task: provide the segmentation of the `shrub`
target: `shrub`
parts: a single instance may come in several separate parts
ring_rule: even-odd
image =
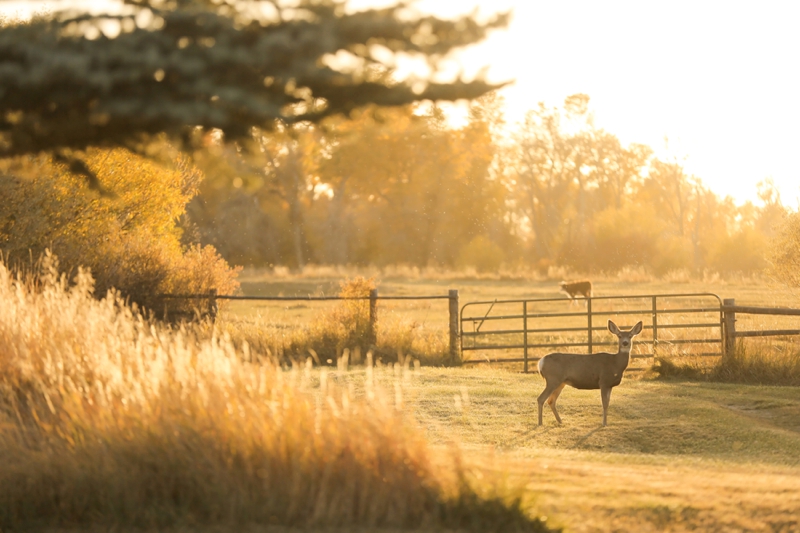
[[[0,161],[0,172],[6,176],[0,181],[0,195],[7,199],[0,206],[0,248],[6,257],[17,264],[39,256],[49,249],[58,257],[63,272],[74,273],[80,267],[89,267],[95,279],[96,294],[101,297],[111,288],[117,289],[125,298],[141,306],[161,311],[165,303],[157,297],[158,293],[204,291],[215,287],[222,295],[237,289],[236,274],[210,247],[182,249],[177,221],[194,193],[201,176],[179,157],[171,169],[121,149],[88,151],[85,158],[88,168],[96,173],[101,187],[108,192],[105,196],[90,188],[85,178],[75,175],[63,164],[53,162],[44,156]],[[187,310],[192,307],[186,302],[172,301],[171,305]]]
[[[456,264],[457,268],[474,268],[479,272],[494,272],[498,271],[505,260],[506,256],[504,251],[501,247],[484,235],[479,235],[463,246],[459,252]]]
[[[352,349],[358,346],[365,351],[370,348],[371,338],[369,307],[369,300],[341,300],[336,303],[332,310],[321,314],[314,318],[306,331],[304,338],[299,338],[289,346],[289,352],[301,354],[309,348],[328,357],[335,359],[340,355],[345,348]],[[375,288],[374,278],[358,277],[340,282],[339,296],[345,298],[359,298],[368,297],[371,290]]]
[[[712,269],[722,273],[729,274],[735,272],[754,272],[763,271],[767,264],[766,258],[768,254],[768,239],[764,234],[752,228],[744,228],[733,234],[722,236],[715,240],[709,252],[708,264]]]
[[[771,349],[768,342],[763,342],[756,344],[760,349],[748,349],[743,342],[739,342],[732,354],[722,359],[709,373],[709,380],[725,382],[773,385],[789,385],[800,386],[800,352],[793,350],[788,351]]]
[[[671,233],[666,224],[652,213],[652,208],[645,205],[633,204],[622,209],[610,208],[598,213],[593,221],[591,246],[587,246],[587,262],[593,269],[608,272],[618,271],[625,267],[644,267],[650,269],[657,275],[662,275],[672,270],[689,267],[692,263],[690,247],[686,240]]]
[[[769,249],[768,258],[772,275],[780,281],[791,287],[800,288],[800,213],[793,213],[786,217]]]
[[[364,363],[367,353],[372,352],[373,360],[389,363],[418,360],[426,364],[443,364],[449,362],[449,339],[447,331],[427,328],[415,322],[384,313],[378,302],[378,319],[375,325],[375,339],[371,335],[369,321],[369,299],[337,301],[331,309],[319,313],[310,322],[290,331],[265,322],[257,317],[224,316],[217,324],[236,346],[247,345],[281,363],[302,363],[310,356],[319,364],[334,364],[345,352],[349,352],[348,362],[358,364]],[[368,297],[370,292],[375,287],[374,278],[357,277],[340,282],[340,296],[351,297]]]

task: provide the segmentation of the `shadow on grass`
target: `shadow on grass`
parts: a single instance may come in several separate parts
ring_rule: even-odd
[[[590,438],[603,429],[602,425],[581,436],[570,448],[573,449],[579,449],[583,447],[587,442]]]

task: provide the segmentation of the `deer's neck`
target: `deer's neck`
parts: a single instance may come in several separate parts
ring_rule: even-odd
[[[615,360],[618,366],[623,369],[627,367],[629,363],[630,359],[630,347],[626,350],[620,349],[616,355]]]

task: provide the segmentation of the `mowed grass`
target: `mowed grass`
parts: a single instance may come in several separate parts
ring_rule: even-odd
[[[404,384],[404,400],[431,442],[440,446],[458,442],[475,468],[507,477],[512,485],[523,486],[537,513],[549,516],[548,524],[565,527],[567,531],[800,531],[800,401],[797,388],[681,382],[663,382],[627,378],[613,391],[607,428],[602,427],[599,392],[566,388],[558,402],[564,423],[560,427],[547,407],[542,428],[537,426],[536,398],[545,385],[537,374],[526,374],[487,366],[472,368],[419,368]]]

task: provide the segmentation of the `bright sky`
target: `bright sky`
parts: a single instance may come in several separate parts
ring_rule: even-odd
[[[420,0],[418,8],[442,14],[464,13],[477,6],[481,13],[512,9],[514,16],[510,28],[462,55],[467,74],[488,65],[490,81],[516,79],[516,84],[503,90],[509,119],[513,124],[540,101],[558,106],[566,96],[580,92],[589,94],[597,125],[618,136],[623,143],[638,142],[650,145],[660,155],[684,160],[684,166],[720,195],[732,195],[738,202],[756,198],[756,183],[770,176],[781,191],[784,202],[794,208],[800,207],[800,62],[800,2],[781,0],[744,1],[698,0]],[[351,8],[388,4],[392,0],[350,0]],[[0,7],[22,3],[0,1]]]
[[[623,143],[638,142],[647,144],[663,156],[684,159],[684,166],[720,195],[732,195],[737,201],[756,200],[756,183],[771,176],[781,192],[784,203],[796,209],[800,204],[800,33],[800,2],[787,1],[585,0],[422,0],[419,7],[441,13],[467,12],[477,5],[482,13],[513,8],[514,18],[508,31],[497,32],[486,42],[464,56],[472,68],[488,64],[490,80],[516,79],[516,84],[503,90],[509,119],[514,123],[540,101],[559,106],[566,96],[579,92],[589,94],[597,125],[618,136]],[[360,6],[387,2],[376,0],[357,0]]]

